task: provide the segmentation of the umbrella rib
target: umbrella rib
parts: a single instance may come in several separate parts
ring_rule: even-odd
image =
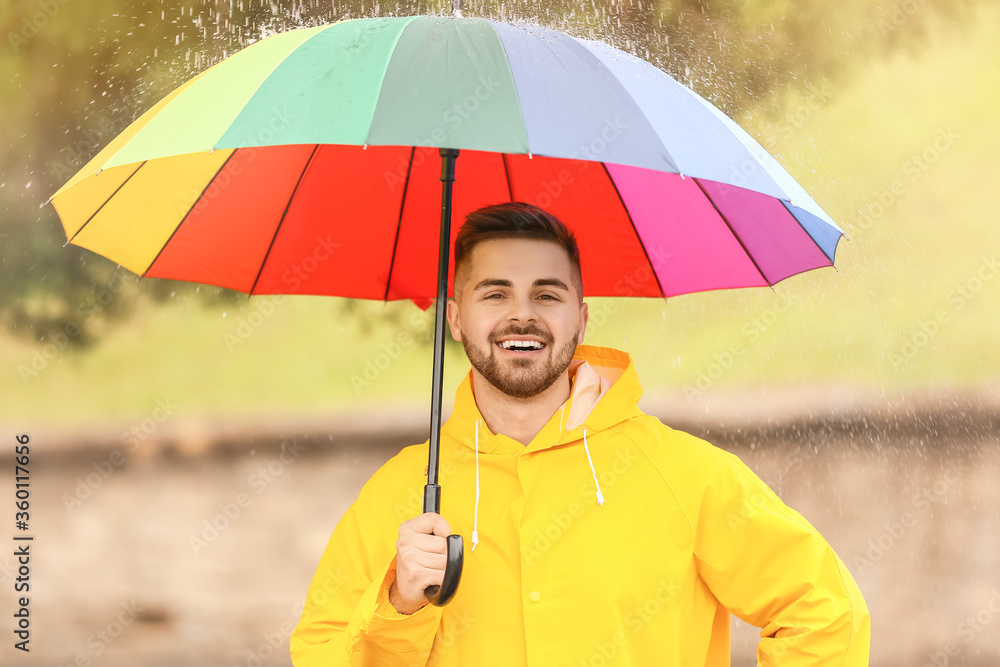
[[[266,254],[261,264],[260,268],[248,295],[248,300],[252,294],[261,275],[264,267],[272,249],[277,236],[290,208],[292,202],[312,161],[320,146],[321,145],[317,144],[307,160],[292,192],[273,235]]]
[[[805,228],[801,221],[791,212],[790,207],[791,206],[790,202],[785,202],[784,200],[778,199],[778,200],[788,212],[791,217],[795,220],[806,235],[813,241],[816,246],[831,262],[831,266],[835,266],[833,257],[830,256],[809,232]]]
[[[712,206],[729,229],[733,236],[739,243],[747,256],[751,261],[760,275],[764,280],[767,285],[773,287],[773,285],[768,279],[757,262],[744,243],[741,237],[735,230],[728,220],[709,195],[698,178],[692,178]]]
[[[646,250],[644,242],[638,232],[633,219],[621,195],[613,178],[607,168],[604,162],[599,162],[614,190],[629,221],[639,245],[642,249],[655,280],[663,298],[667,298],[666,294],[659,279],[656,269],[653,265]]]
[[[514,201],[513,193],[512,188],[512,182],[510,177],[508,161],[507,160],[507,156],[505,153],[501,153],[501,158],[502,158],[507,186],[510,201]]]
[[[100,206],[74,234],[72,238],[68,239],[67,243],[71,243],[76,237],[100,212],[107,204],[131,179],[146,163],[144,160],[115,190]]]
[[[397,249],[408,186],[412,170],[412,166],[416,147],[414,145],[411,149],[410,160],[406,172],[406,178],[404,182],[404,188],[401,199],[396,231],[393,248],[383,301],[387,304],[389,290],[390,288],[395,257]]]
[[[233,157],[237,151],[233,150],[211,179],[209,179],[202,192],[192,203],[189,209],[175,228],[168,239],[161,247],[157,254],[147,267],[140,277],[140,281],[145,276],[157,260],[179,229],[188,218],[195,207],[208,190],[208,189]]]

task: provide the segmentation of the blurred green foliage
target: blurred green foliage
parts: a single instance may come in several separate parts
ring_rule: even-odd
[[[49,196],[127,125],[180,83],[270,32],[360,16],[450,13],[451,2],[408,2],[388,3],[295,0],[5,0],[9,5],[0,18],[0,86],[0,268],[0,327],[38,341],[69,331],[69,344],[82,347],[98,339],[107,326],[131,313],[138,297],[164,298],[195,293],[206,306],[233,305],[247,296],[225,289],[152,279],[135,285],[136,277],[89,251],[65,244],[65,235],[53,208],[42,206]],[[606,41],[656,64],[736,118],[750,107],[766,113],[781,114],[779,90],[810,88],[850,76],[873,58],[922,44],[931,23],[964,26],[976,0],[906,0],[876,4],[854,0],[832,3],[813,0],[762,2],[711,0],[582,2],[556,1],[533,3],[472,2],[465,5],[464,14],[506,20],[529,20],[579,36]],[[375,310],[346,309],[350,316],[370,319]]]

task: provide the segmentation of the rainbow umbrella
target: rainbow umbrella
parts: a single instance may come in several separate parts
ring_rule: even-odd
[[[842,230],[755,140],[714,106],[649,63],[607,45],[534,26],[457,15],[354,19],[276,34],[246,48],[183,84],[129,126],[51,198],[70,242],[106,256],[140,276],[208,283],[251,294],[309,294],[387,300],[412,299],[423,309],[452,295],[454,272],[447,259],[457,231],[450,228],[451,216],[503,201],[529,201],[559,216],[579,238],[586,296],[666,297],[699,291],[772,285],[794,274],[832,264]],[[429,461],[423,511],[438,511],[441,491],[437,483],[445,308],[436,308]],[[445,584],[427,597],[443,605],[455,591],[461,571],[461,536],[451,535]]]

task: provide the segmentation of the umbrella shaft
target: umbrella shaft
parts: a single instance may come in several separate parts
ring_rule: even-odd
[[[455,160],[459,153],[458,149],[440,148],[440,153],[442,160],[442,207],[439,250],[437,297],[435,303],[435,325],[433,351],[432,395],[431,416],[431,433],[429,442],[428,475],[424,498],[424,512],[439,512],[440,496],[439,488],[434,492],[429,491],[431,487],[437,487],[443,383],[444,330],[448,280],[452,188],[455,175]]]

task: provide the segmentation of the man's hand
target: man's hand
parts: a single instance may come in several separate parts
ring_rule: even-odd
[[[451,532],[448,522],[438,513],[426,512],[401,524],[397,543],[396,578],[389,591],[389,601],[399,613],[413,614],[428,603],[423,591],[430,585],[442,585],[447,559],[447,537]]]

